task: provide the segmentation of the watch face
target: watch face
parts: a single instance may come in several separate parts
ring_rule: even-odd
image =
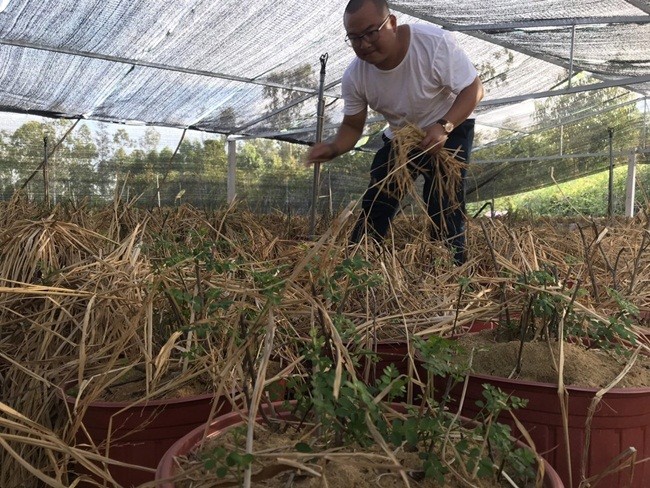
[[[452,123],[444,119],[441,119],[437,121],[443,128],[446,133],[449,134],[452,130],[453,132],[454,127]]]

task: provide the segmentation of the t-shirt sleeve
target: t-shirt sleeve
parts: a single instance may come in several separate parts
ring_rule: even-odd
[[[354,75],[354,66],[352,65],[346,69],[342,78],[341,87],[344,104],[343,111],[344,115],[355,115],[367,108],[367,101],[358,88],[359,84]]]
[[[478,74],[476,69],[465,52],[460,46],[453,34],[449,32],[445,32],[436,52],[433,66],[437,76],[443,85],[448,87],[456,94],[457,94],[472,83]]]

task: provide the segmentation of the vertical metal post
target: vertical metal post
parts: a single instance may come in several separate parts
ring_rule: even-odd
[[[636,176],[636,151],[631,149],[628,159],[628,168],[626,186],[625,215],[628,219],[634,217],[635,188]]]
[[[329,169],[328,169],[327,173],[328,177],[328,191],[329,207],[330,219],[333,215],[333,196],[332,192],[331,173]]]
[[[608,197],[608,202],[607,213],[610,218],[613,214],[613,181],[614,177],[613,172],[614,163],[613,159],[613,128],[608,128],[609,142],[609,174]]]
[[[568,88],[571,88],[572,84],[573,70],[574,59],[575,41],[576,25],[572,25],[570,50],[569,63],[568,84]],[[562,124],[560,127],[560,146],[559,151],[560,155],[563,155],[564,126],[563,124]]]
[[[288,177],[285,177],[285,211],[288,216],[291,212],[290,199],[289,184]]]
[[[46,135],[43,140],[44,142],[44,149],[43,172],[44,198],[44,202],[46,206],[50,207],[49,184],[48,165],[49,161],[48,154],[48,136]]]
[[[569,65],[568,84],[568,88],[571,88],[572,84],[573,70],[574,59],[575,41],[576,26],[574,23],[572,26],[571,38],[570,55]]]
[[[643,98],[643,149],[646,149],[648,146],[647,138],[648,140],[648,97]]]
[[[320,57],[321,68],[320,71],[320,79],[318,97],[317,116],[316,139],[316,143],[321,142],[324,122],[324,110],[325,106],[324,97],[324,89],[326,69],[326,65],[328,57],[327,52]],[[316,216],[317,206],[319,197],[320,179],[320,163],[316,162],[314,165],[314,171],[313,180],[309,231],[312,238],[315,236]]]
[[[158,208],[161,208],[161,196],[159,178],[159,176],[160,175],[156,174],[156,182],[157,198]]]
[[[236,197],[236,139],[229,137],[227,138],[228,148],[228,160],[227,183],[227,203],[232,204]]]

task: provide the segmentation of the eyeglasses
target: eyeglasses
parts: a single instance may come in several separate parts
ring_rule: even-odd
[[[345,40],[346,44],[353,47],[357,47],[361,45],[364,39],[369,43],[373,43],[379,38],[379,34],[381,30],[387,23],[390,18],[390,13],[384,20],[378,28],[370,30],[363,34],[357,36],[355,35],[346,35]]]

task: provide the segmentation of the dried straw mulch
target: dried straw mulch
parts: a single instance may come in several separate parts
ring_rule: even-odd
[[[346,238],[354,219],[348,208],[333,222],[320,222],[318,241],[307,241],[307,221],[283,215],[253,215],[237,207],[209,213],[189,207],[148,211],[123,204],[100,209],[58,207],[45,210],[17,199],[0,207],[0,375],[3,386],[0,401],[0,486],[28,486],[37,476],[49,486],[69,486],[68,459],[97,459],[90,449],[71,448],[85,406],[124,373],[135,368],[145,371],[147,399],[162,396],[199,377],[208,378],[209,390],[223,392],[244,385],[248,404],[257,404],[271,351],[291,370],[297,363],[297,348],[313,327],[335,337],[342,366],[352,370],[340,329],[369,345],[380,339],[458,332],[474,320],[523,312],[533,294],[546,290],[590,320],[607,322],[608,317],[621,311],[612,291],[642,310],[650,310],[648,224],[644,218],[615,222],[578,221],[559,224],[551,221],[519,222],[484,220],[471,221],[468,232],[470,259],[464,266],[454,267],[447,249],[428,240],[424,223],[401,216],[383,247],[367,242],[351,247]],[[60,400],[61,386],[70,381],[81,391],[76,411],[67,411]],[[543,270],[554,277],[552,285],[543,286],[526,280]],[[643,336],[641,317],[632,316],[631,330]],[[585,289],[579,297],[571,290]]]

